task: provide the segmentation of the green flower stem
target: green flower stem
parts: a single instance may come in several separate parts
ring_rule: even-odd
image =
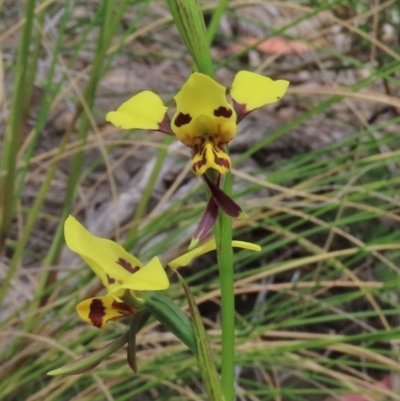
[[[232,218],[224,213],[220,211],[215,229],[215,235],[217,243],[217,255],[220,278],[221,298],[222,320],[222,360],[221,364],[222,374],[222,385],[224,396],[226,401],[233,401],[234,397],[234,374],[235,330],[235,312],[234,289],[233,254],[231,243],[232,239]],[[231,174],[229,171],[224,178],[223,189],[226,194],[231,195],[232,183]]]
[[[225,401],[233,401],[234,395],[234,355],[235,321],[233,258],[231,242],[232,238],[232,219],[220,211],[218,219],[214,229],[218,250],[218,263],[220,274],[222,318],[222,384]],[[199,72],[207,75],[213,78],[213,70],[209,44],[210,44],[218,26],[219,22],[228,2],[224,0],[220,1],[218,6],[213,15],[209,32],[206,33],[202,12],[197,0],[167,0],[168,4],[177,27],[191,54]],[[224,184],[224,191],[230,196],[231,190],[231,176],[229,172],[225,177]]]
[[[132,317],[128,334],[127,360],[129,365],[133,371],[133,372],[137,373],[136,350],[136,337],[138,333],[143,327],[148,320],[151,315],[144,310],[140,310]]]
[[[213,71],[211,55],[202,11],[199,2],[196,0],[167,0],[170,11],[179,32],[188,49],[199,72],[208,75],[212,77]]]

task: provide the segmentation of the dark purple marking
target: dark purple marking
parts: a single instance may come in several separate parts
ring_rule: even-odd
[[[89,310],[89,314],[88,316],[93,325],[99,328],[101,328],[103,323],[103,319],[106,314],[105,312],[105,308],[102,301],[98,299],[93,299],[90,305]]]
[[[221,105],[218,109],[214,110],[214,116],[218,117],[222,117],[229,118],[232,116],[232,109],[227,108],[222,106]]]
[[[107,275],[107,280],[108,284],[113,284],[117,281],[115,279],[111,277],[107,274],[106,277]]]
[[[112,304],[112,309],[113,309],[119,312],[120,314],[125,316],[130,315],[135,311],[127,305],[128,304],[118,302],[114,300]]]
[[[121,258],[120,257],[116,263],[120,265],[122,267],[127,271],[131,273],[135,273],[141,269],[137,266],[133,266],[127,261]]]
[[[192,167],[193,171],[197,171],[199,169],[207,163],[205,149],[203,149],[201,153],[202,157],[202,159],[192,164]],[[193,153],[194,155],[200,153],[199,151],[198,153],[199,148],[198,147],[193,149]]]
[[[211,194],[219,208],[228,215],[235,218],[238,218],[242,212],[242,210],[239,205],[238,205],[219,187],[218,183],[213,183],[210,179],[206,174],[203,174],[204,180],[210,190]]]
[[[212,150],[214,155],[214,160],[216,164],[224,167],[228,169],[230,169],[230,163],[228,159],[226,159],[218,157],[217,153],[214,149]]]
[[[171,129],[171,123],[168,115],[167,112],[166,112],[163,119],[159,124],[158,122],[158,129],[159,131],[169,135],[174,136],[174,134]]]
[[[237,116],[236,122],[237,124],[246,116],[251,112],[249,111],[248,111],[245,104],[242,104],[238,103],[233,99],[232,98],[234,108]]]
[[[193,239],[197,239],[199,241],[203,240],[210,235],[215,222],[218,216],[218,211],[219,209],[213,197],[210,197],[209,201],[208,201],[206,209],[194,234]]]
[[[182,126],[190,123],[192,119],[192,117],[188,114],[179,113],[177,117],[175,119],[175,124],[177,127],[181,127]]]

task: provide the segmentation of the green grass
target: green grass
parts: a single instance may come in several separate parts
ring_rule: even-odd
[[[377,380],[400,371],[398,345],[400,225],[399,208],[400,168],[398,103],[400,59],[398,37],[386,38],[381,28],[394,29],[398,13],[395,2],[384,2],[378,10],[374,2],[349,1],[289,3],[274,3],[279,20],[258,9],[261,2],[230,1],[226,13],[233,31],[217,31],[212,51],[217,78],[228,87],[235,72],[244,68],[293,81],[291,89],[281,103],[257,113],[251,131],[242,129],[238,135],[249,135],[249,144],[234,153],[233,196],[250,217],[234,222],[233,238],[259,242],[262,252],[234,251],[236,308],[237,312],[236,338],[237,392],[246,400],[319,401],[327,397],[376,389],[372,399],[400,400],[395,391],[370,386]],[[179,341],[151,320],[138,337],[138,375],[131,373],[123,349],[86,374],[51,378],[45,373],[111,341],[127,329],[124,322],[110,324],[103,332],[84,324],[75,313],[75,305],[97,289],[98,282],[89,270],[65,251],[62,229],[65,217],[71,213],[103,236],[115,237],[144,262],[158,254],[166,260],[184,251],[206,204],[200,181],[189,174],[179,176],[190,156],[156,133],[122,133],[103,122],[106,113],[135,92],[149,88],[169,102],[191,71],[192,62],[169,16],[166,4],[160,1],[40,2],[29,1],[1,8],[0,22],[6,28],[0,35],[4,90],[0,94],[2,134],[0,141],[0,234],[1,312],[0,319],[1,369],[0,392],[2,400],[206,400],[197,362]],[[218,270],[215,257],[208,254],[181,272],[195,294],[219,368],[220,364],[220,331]],[[313,52],[278,56],[262,53],[248,57],[255,45],[233,52],[233,45],[247,36],[257,36],[260,43],[269,38],[281,37],[309,44]],[[166,293],[187,311],[183,290],[176,281]],[[151,158],[154,162],[146,174],[137,172]],[[213,10],[213,3],[205,4],[208,13]],[[314,27],[316,17],[323,25]],[[260,139],[252,143],[250,134]]]

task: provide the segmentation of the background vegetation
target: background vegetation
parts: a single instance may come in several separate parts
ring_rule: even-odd
[[[400,170],[399,9],[396,0],[234,1],[229,2],[212,48],[217,80],[229,87],[235,72],[245,69],[292,81],[289,92],[281,102],[253,114],[240,124],[240,132],[231,147],[234,168],[234,196],[249,215],[249,219],[235,222],[234,238],[255,241],[263,247],[261,255],[242,251],[235,253],[237,308],[237,394],[239,400],[343,400],[355,400],[350,394],[366,394],[357,400],[400,400],[399,352]],[[121,132],[103,120],[106,113],[140,90],[151,89],[169,102],[191,72],[191,61],[163,1],[129,0],[0,2],[0,88],[1,154],[0,187],[1,366],[0,394],[2,400],[205,400],[196,360],[175,337],[153,322],[139,334],[138,375],[132,375],[122,349],[86,375],[50,378],[46,372],[110,341],[124,328],[124,323],[109,324],[102,332],[81,322],[73,309],[79,301],[100,291],[98,282],[80,260],[65,249],[62,228],[66,216],[72,213],[95,234],[116,239],[144,261],[156,254],[169,258],[185,250],[206,203],[199,180],[189,172],[189,152],[171,138],[148,132]],[[195,294],[218,362],[220,345],[219,298],[215,260],[210,254],[183,271]],[[186,308],[181,287],[176,282],[167,293]],[[204,1],[204,14],[209,18],[217,3]]]

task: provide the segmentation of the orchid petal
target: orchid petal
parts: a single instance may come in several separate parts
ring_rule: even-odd
[[[119,303],[111,296],[105,296],[103,297],[98,297],[87,299],[79,303],[76,307],[76,311],[81,318],[88,323],[99,328],[103,328],[108,321],[113,320],[117,320],[133,314],[137,311],[135,310],[124,303]]]
[[[230,169],[231,165],[231,161],[229,156],[224,150],[208,141],[206,141],[204,145],[194,148],[194,152],[192,160],[192,171],[197,175],[202,175],[210,168],[217,170],[221,174],[226,174]]]
[[[236,74],[230,92],[231,97],[235,103],[235,109],[237,112],[239,121],[246,115],[252,111],[265,105],[277,102],[283,97],[289,85],[289,81],[283,80],[277,80],[275,81],[267,77],[247,71],[241,71]]]
[[[250,242],[240,241],[235,240],[233,241],[232,242],[232,247],[235,247],[249,250],[258,252],[261,251],[262,248],[258,245]]]
[[[168,108],[164,105],[160,97],[151,91],[144,91],[139,93],[124,103],[115,111],[107,113],[106,120],[110,122],[117,127],[123,129],[142,129],[163,131],[163,133],[167,127],[168,133],[171,133],[169,127],[165,123],[165,119],[168,118],[166,113]]]
[[[177,106],[177,113],[201,115],[213,114],[214,110],[220,107],[230,107],[226,97],[226,88],[218,83],[214,80],[206,75],[195,72],[189,78],[178,93],[174,96]]]
[[[187,266],[194,258],[211,251],[216,249],[216,242],[214,238],[203,245],[192,250],[184,254],[170,262],[168,264],[171,268],[175,268]],[[261,247],[256,244],[251,243],[242,241],[232,241],[232,247],[236,247],[249,250],[256,251],[260,251]]]
[[[65,239],[68,247],[74,252],[80,255],[100,279],[106,288],[116,283],[120,283],[129,277],[134,273],[143,267],[142,263],[136,258],[130,254],[120,245],[111,240],[94,236],[87,230],[73,217],[69,216],[65,222],[64,229]]]
[[[213,197],[210,197],[208,202],[204,213],[199,224],[196,229],[191,242],[189,246],[189,250],[193,249],[198,243],[206,238],[210,234],[216,220],[218,216],[218,211],[219,209]]]
[[[220,188],[219,188],[218,184],[213,183],[208,177],[207,175],[203,175],[204,180],[208,187],[215,201],[220,209],[225,213],[230,216],[234,218],[244,218],[248,216],[245,214],[237,203]]]
[[[116,293],[122,289],[126,290],[149,291],[153,291],[164,290],[169,287],[169,280],[167,275],[158,257],[154,257],[151,261],[138,271],[127,278],[120,284],[114,286],[108,294],[110,295]]]
[[[196,248],[184,254],[168,263],[168,264],[171,268],[175,268],[187,266],[194,258],[203,254],[211,251],[216,249],[216,243],[215,239],[209,241],[203,245]]]
[[[192,147],[199,144],[199,139],[213,134],[218,139],[220,143],[226,143],[233,139],[236,133],[236,114],[231,104],[227,101],[226,94],[226,88],[215,81],[211,78],[203,74],[194,72],[189,78],[175,97],[177,108],[176,112],[172,119],[171,127],[175,135],[187,146]]]

